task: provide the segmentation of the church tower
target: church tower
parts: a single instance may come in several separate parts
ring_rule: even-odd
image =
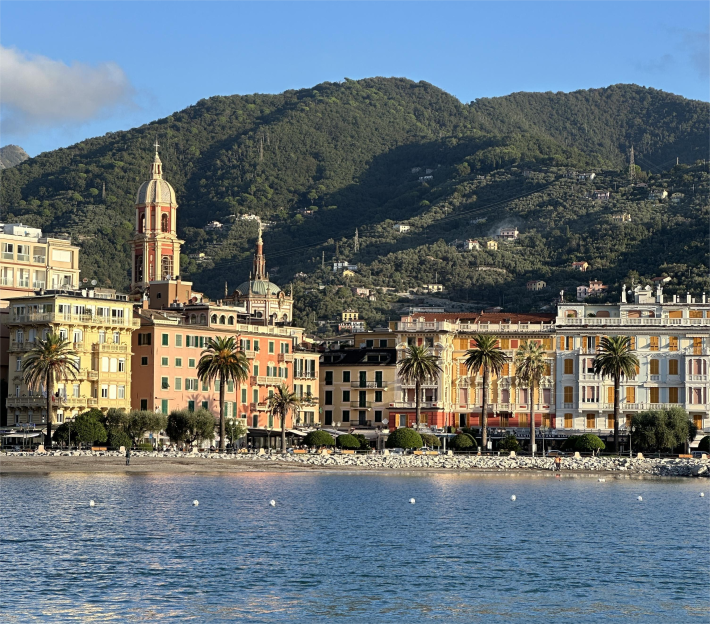
[[[150,168],[150,178],[140,186],[136,196],[135,211],[135,227],[134,236],[131,242],[132,271],[131,292],[144,292],[150,282],[168,280],[180,274],[180,249],[183,241],[177,238],[176,221],[177,202],[174,189],[163,177],[163,165],[158,154],[158,144],[156,139],[154,160]]]

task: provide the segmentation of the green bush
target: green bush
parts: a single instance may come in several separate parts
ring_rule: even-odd
[[[318,430],[307,433],[303,441],[304,445],[311,447],[333,446],[335,442],[332,436],[326,432]]]
[[[453,450],[462,451],[474,451],[477,449],[477,445],[475,441],[470,434],[457,434],[451,441],[450,445]]]
[[[700,442],[697,450],[706,452],[710,452],[710,435],[703,437]]]
[[[576,450],[576,446],[577,440],[581,437],[577,435],[573,435],[568,437],[561,445],[560,450],[565,451],[571,452]]]
[[[132,445],[132,441],[129,435],[124,431],[120,429],[111,429],[108,433],[108,446],[115,448],[118,448],[122,446],[126,447],[130,447]]]
[[[423,440],[423,445],[431,447],[437,448],[441,446],[441,442],[439,438],[432,434],[421,434],[422,442]]]
[[[605,450],[605,443],[597,436],[593,434],[584,434],[579,436],[575,444],[575,450],[581,452],[590,452],[598,450]]]
[[[418,432],[410,428],[399,428],[391,433],[388,438],[386,444],[386,448],[393,448],[414,449],[421,448],[423,445],[422,437]]]
[[[148,443],[141,443],[136,445],[136,449],[143,451],[153,451],[154,449],[152,444]]]
[[[371,448],[369,440],[363,435],[361,434],[355,434],[354,436],[358,440],[360,445],[359,448],[361,450],[370,450]]]
[[[356,450],[361,448],[360,440],[356,436],[349,434],[344,434],[337,437],[336,442],[337,447],[343,449]]]
[[[498,450],[513,451],[518,452],[520,449],[520,445],[515,435],[513,434],[509,434],[498,443]]]

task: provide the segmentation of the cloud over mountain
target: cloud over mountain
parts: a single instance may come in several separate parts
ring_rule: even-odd
[[[111,62],[102,63],[96,66],[75,62],[70,65],[44,56],[25,53],[16,49],[0,46],[1,93],[0,101],[5,132],[24,133],[42,127],[80,124],[103,115],[118,106],[131,104],[134,89],[122,68]]]

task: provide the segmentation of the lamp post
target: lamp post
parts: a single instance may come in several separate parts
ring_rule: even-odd
[[[634,432],[635,428],[632,424],[629,427],[629,458],[632,458],[632,433]]]

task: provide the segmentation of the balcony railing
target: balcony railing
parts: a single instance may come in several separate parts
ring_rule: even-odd
[[[33,258],[33,263],[40,264],[45,264],[46,262],[46,256],[40,255],[34,255]]]
[[[13,260],[14,258],[14,254],[11,252],[2,252],[2,259],[5,260]]]
[[[93,343],[92,346],[92,351],[97,352],[125,353],[127,353],[127,345],[122,344],[104,343]]]
[[[704,382],[708,381],[708,375],[691,374],[687,374],[687,381],[694,382]]]
[[[278,356],[278,362],[292,362],[294,357],[293,354],[287,353],[279,353]]]
[[[442,408],[442,402],[438,401],[421,401],[420,405],[422,409],[438,408]],[[394,401],[394,408],[416,408],[416,403],[413,401]]]
[[[9,351],[20,352],[27,351],[31,349],[36,345],[35,341],[19,342],[13,339],[10,343]]]
[[[17,256],[17,261],[22,262],[29,262],[30,260],[30,255],[28,254],[22,254],[18,253]]]
[[[5,286],[14,286],[14,277],[0,277],[0,285]]]
[[[308,372],[298,371],[294,373],[294,378],[300,379],[313,380],[318,379],[318,373],[316,372]]]
[[[54,313],[33,313],[21,315],[14,315],[11,320],[5,321],[8,324],[32,322],[39,323],[63,323],[86,324],[123,326],[140,327],[140,320],[129,317],[110,317],[94,315],[83,315],[53,312]]]
[[[245,357],[248,359],[255,359],[256,357],[256,351],[252,350],[244,350]]]
[[[379,389],[386,390],[389,386],[389,382],[384,381],[361,381],[357,380],[350,383],[352,388],[368,389]]]
[[[582,326],[661,326],[667,325],[680,326],[695,326],[710,325],[710,318],[669,318],[665,317],[659,318],[590,318],[557,318],[557,325]]]
[[[350,407],[353,408],[368,409],[372,407],[372,402],[368,401],[351,401],[350,403]]]
[[[33,288],[37,290],[45,288],[45,281],[33,281]]]
[[[257,385],[279,385],[285,381],[279,377],[267,376],[257,376]]]

